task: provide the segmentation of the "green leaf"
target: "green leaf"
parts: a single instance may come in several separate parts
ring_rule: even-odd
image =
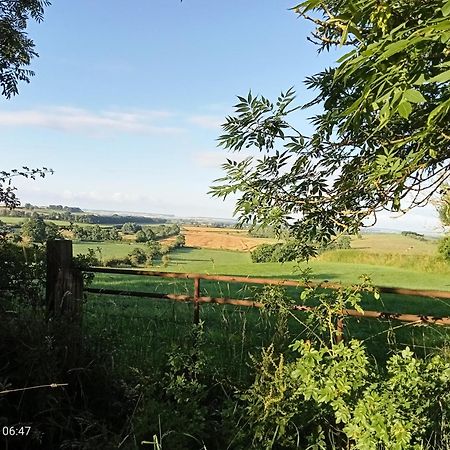
[[[417,86],[419,86],[425,83],[426,81],[425,76],[422,74],[420,74],[420,75],[413,84]]]
[[[407,101],[401,101],[398,107],[398,111],[400,115],[401,116],[406,119],[408,118],[412,110],[412,108],[411,104]]]
[[[388,58],[401,51],[407,47],[409,45],[410,41],[409,39],[402,39],[400,40],[392,43],[386,46],[386,48],[384,52],[380,55],[379,60],[383,60]]]
[[[406,100],[412,103],[419,103],[426,102],[426,100],[423,96],[418,90],[414,89],[408,89],[404,92],[403,96]]]
[[[444,17],[450,15],[450,0],[446,2],[442,8],[442,13]]]
[[[450,69],[446,71],[445,71],[438,75],[426,81],[429,82],[437,82],[439,83],[446,82],[450,81]]]
[[[440,116],[441,114],[445,114],[450,108],[450,99],[447,99],[446,101],[438,105],[430,114],[428,118],[427,123],[428,126],[432,126],[434,123],[436,118]]]

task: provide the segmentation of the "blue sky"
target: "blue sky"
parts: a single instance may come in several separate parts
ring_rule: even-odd
[[[17,182],[22,200],[37,204],[60,203],[84,208],[150,212],[190,216],[232,217],[233,199],[223,202],[206,195],[212,180],[223,175],[220,166],[228,154],[215,146],[225,116],[231,112],[236,96],[252,91],[272,98],[291,86],[295,87],[301,104],[312,96],[302,85],[303,78],[333,63],[337,55],[317,54],[313,45],[305,40],[310,27],[289,10],[296,2],[281,0],[212,1],[202,0],[107,0],[81,0],[66,2],[56,1],[47,9],[43,23],[30,25],[29,32],[36,44],[40,58],[34,60],[32,68],[37,73],[29,85],[20,85],[20,95],[10,100],[0,99],[0,152],[3,168],[48,166],[56,170],[53,176],[34,182]],[[418,228],[437,225],[433,207],[396,222],[401,227]],[[305,113],[297,115],[298,128],[309,131]],[[383,219],[380,225],[391,227],[391,220]]]

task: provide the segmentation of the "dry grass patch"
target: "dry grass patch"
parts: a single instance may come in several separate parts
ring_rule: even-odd
[[[186,238],[186,246],[191,247],[230,250],[234,250],[247,252],[264,243],[272,243],[276,241],[273,239],[259,238],[248,236],[247,230],[240,230],[225,228],[199,227],[185,226],[182,231]]]

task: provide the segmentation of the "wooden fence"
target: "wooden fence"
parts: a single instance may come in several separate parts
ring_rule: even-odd
[[[208,303],[262,308],[263,304],[253,300],[246,300],[223,297],[201,296],[201,280],[234,283],[295,287],[299,288],[319,286],[328,289],[338,289],[344,287],[340,284],[328,283],[303,283],[298,281],[238,276],[212,275],[194,273],[158,272],[151,270],[96,267],[85,268],[85,272],[138,276],[193,280],[193,296],[188,295],[95,288],[84,287],[84,292],[109,295],[145,298],[154,298],[193,303],[194,323],[198,324],[200,319],[200,305]],[[57,285],[62,283],[66,292],[71,289],[69,285],[71,279],[75,283],[73,289],[78,294],[66,298],[80,298],[81,292],[79,285],[80,277],[75,275],[72,266],[67,262],[72,256],[72,241],[54,241],[50,247],[48,261],[47,296],[51,307],[55,310],[55,295],[51,293],[60,292],[62,288]],[[340,312],[341,316],[376,319],[388,319],[421,324],[450,325],[450,317],[437,316],[378,311],[368,311],[360,312],[353,309],[346,309]],[[433,298],[445,300],[450,300],[450,292],[434,290],[420,290],[377,286],[377,290],[381,293],[385,293]],[[311,311],[314,307],[296,305],[291,308],[298,311]],[[77,302],[76,310],[79,315],[80,302]],[[68,271],[73,274],[70,276],[63,276]],[[343,327],[342,319],[338,326]],[[66,280],[64,284],[61,280]]]

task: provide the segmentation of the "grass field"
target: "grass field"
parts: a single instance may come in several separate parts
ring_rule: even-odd
[[[312,268],[314,281],[340,282],[344,284],[358,283],[360,274],[368,274],[375,285],[450,291],[450,266],[435,260],[436,241],[423,242],[399,235],[368,235],[352,242],[354,249],[327,252],[316,259],[298,266],[293,263],[251,263],[250,252],[201,248],[182,248],[170,253],[168,267],[155,264],[152,268],[158,271],[165,271],[254,276],[288,279],[300,279],[299,269]],[[137,299],[89,294],[86,310],[86,326],[93,334],[106,334],[121,350],[116,356],[118,365],[123,368],[136,365],[150,367],[160,366],[164,363],[165,353],[189,332],[192,323],[193,313],[191,304],[151,299]],[[226,372],[232,372],[235,379],[249,376],[249,354],[255,354],[273,338],[274,325],[257,310],[250,308],[204,304],[201,308],[201,318],[205,324],[206,339],[217,367]],[[414,326],[394,321],[384,321],[346,319],[346,335],[363,339],[373,355],[382,360],[395,348],[408,345],[421,355],[450,343],[450,330],[435,326]],[[193,292],[193,280],[173,280],[131,276],[96,274],[93,286],[113,289],[184,294]],[[418,297],[383,294],[379,302],[367,296],[362,305],[365,309],[431,315],[450,315],[450,302]],[[201,282],[201,295],[241,298],[255,298],[261,291],[261,287],[236,283]],[[102,258],[124,257],[136,247],[145,248],[145,244],[126,242],[106,243],[74,243],[74,254],[86,252],[88,248],[101,248]],[[304,315],[298,314],[290,320],[290,339],[305,336]],[[289,289],[287,293],[299,301],[299,290]],[[231,236],[222,231],[214,231],[209,236]]]
[[[168,267],[155,266],[159,270],[233,275],[258,276],[295,279],[299,277],[298,268],[304,269],[309,266],[313,271],[313,279],[317,281],[327,280],[346,284],[357,283],[361,274],[368,274],[375,285],[399,287],[445,290],[450,290],[450,264],[440,263],[441,272],[420,270],[417,268],[419,259],[418,255],[411,257],[410,266],[398,267],[387,265],[384,260],[386,252],[379,261],[372,255],[372,263],[360,263],[354,262],[360,255],[352,250],[332,251],[308,263],[303,263],[298,266],[294,262],[281,263],[251,263],[250,253],[224,250],[183,248],[171,253]],[[100,248],[104,258],[119,257],[125,256],[136,247],[145,248],[145,244],[118,242],[106,243],[74,243],[74,254],[81,253],[86,253],[88,248]],[[353,262],[329,261],[346,252],[353,258]]]
[[[361,235],[361,238],[353,238],[351,244],[352,249],[359,249],[369,253],[389,253],[405,255],[435,255],[437,250],[436,248],[437,238],[426,238],[425,242],[408,236],[404,236],[400,234],[388,233],[367,233]]]

